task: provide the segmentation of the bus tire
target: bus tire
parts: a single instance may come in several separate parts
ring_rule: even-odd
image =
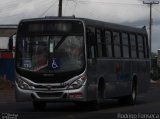
[[[37,111],[44,111],[45,107],[46,107],[46,103],[45,102],[37,101],[33,101],[33,106],[36,112]]]
[[[94,110],[99,110],[102,102],[103,102],[104,98],[104,97],[105,83],[103,78],[102,77],[99,81],[98,86],[96,100],[94,101],[88,102],[88,106],[91,110],[96,111]]]
[[[120,104],[125,105],[123,104],[131,105],[135,105],[136,101],[137,93],[137,86],[136,81],[133,81],[132,86],[132,90],[130,95],[122,97],[120,97],[118,101],[119,101]]]

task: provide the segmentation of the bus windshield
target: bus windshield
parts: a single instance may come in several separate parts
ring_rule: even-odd
[[[59,33],[58,35],[54,34],[48,34],[43,33],[43,35],[40,33],[35,33],[34,35],[24,34],[26,35],[21,35],[16,39],[18,39],[17,48],[17,60],[16,64],[17,68],[30,71],[33,72],[50,73],[57,72],[65,72],[81,70],[84,66],[84,37],[82,33],[80,34],[76,34],[72,33],[68,34],[64,34]]]

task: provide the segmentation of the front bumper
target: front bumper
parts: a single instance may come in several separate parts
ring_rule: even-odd
[[[64,89],[66,90],[50,90],[52,91],[48,90],[44,91],[40,90],[25,90],[20,88],[16,82],[16,90],[15,88],[16,96],[16,100],[17,102],[32,101],[38,101],[55,102],[76,102],[83,101],[81,102],[87,101],[86,87],[84,84],[81,88],[77,89],[69,90]]]

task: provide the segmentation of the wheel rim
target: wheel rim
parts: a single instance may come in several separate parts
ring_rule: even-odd
[[[132,93],[132,100],[135,101],[136,97],[136,93],[135,88],[134,86]]]

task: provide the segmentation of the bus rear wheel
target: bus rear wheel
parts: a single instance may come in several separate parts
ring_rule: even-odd
[[[133,82],[132,86],[132,90],[130,95],[122,97],[120,97],[118,101],[119,101],[119,103],[124,105],[125,104],[130,105],[134,105],[136,102],[137,92],[137,88],[136,83]]]
[[[37,111],[44,111],[45,107],[46,107],[46,103],[45,102],[37,101],[33,101],[33,106],[36,112]]]

